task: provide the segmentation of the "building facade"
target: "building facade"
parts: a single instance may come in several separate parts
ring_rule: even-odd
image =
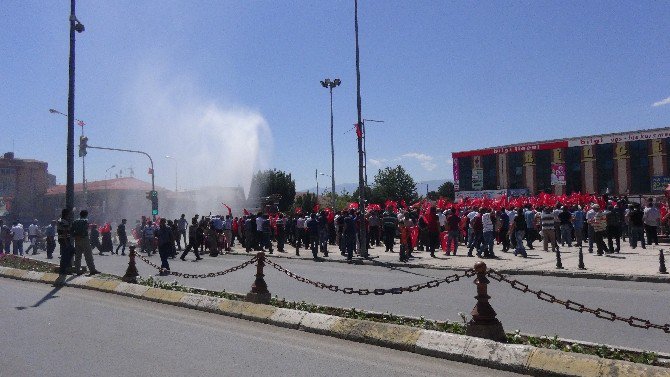
[[[48,163],[31,159],[19,159],[15,157],[13,152],[7,152],[0,160],[0,216],[10,220],[30,221],[34,218],[42,219],[44,216],[42,202],[47,189],[55,184],[56,177],[48,172]]]
[[[531,195],[543,192],[560,195],[574,192],[602,194],[607,193],[619,195],[645,195],[661,193],[670,182],[670,127],[664,128],[520,144],[452,153],[455,188],[457,192],[478,192],[490,190],[527,190]]]

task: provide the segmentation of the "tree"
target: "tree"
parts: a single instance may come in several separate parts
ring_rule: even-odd
[[[452,201],[452,203],[455,199],[454,183],[450,181],[446,181],[441,185],[438,188],[437,192],[439,196],[446,198]]]
[[[414,202],[418,199],[418,195],[416,191],[416,183],[412,177],[408,174],[402,166],[399,165],[394,168],[388,167],[378,172],[375,176],[372,191],[372,197],[378,201],[382,201],[388,199],[396,201],[404,200],[408,205]],[[384,204],[379,202],[379,204]]]
[[[290,173],[286,173],[275,169],[271,170],[259,171],[252,177],[248,200],[250,207],[257,207],[267,203],[268,199],[274,201],[274,198],[268,198],[275,195],[278,199],[278,210],[285,211],[291,207],[295,199],[295,182],[292,178]]]
[[[316,194],[308,192],[295,198],[295,202],[292,209],[295,212],[297,208],[301,208],[303,213],[308,213],[313,212],[314,207],[317,203],[316,198]]]
[[[338,194],[337,192],[335,195],[335,201],[334,210],[338,211],[344,209],[348,208],[349,203],[358,201],[354,199],[353,195],[344,189]],[[332,200],[331,194],[329,190],[325,190],[321,196],[322,205],[332,207]]]

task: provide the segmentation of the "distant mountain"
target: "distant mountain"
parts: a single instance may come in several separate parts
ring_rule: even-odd
[[[424,196],[426,195],[426,185],[428,185],[428,191],[437,191],[438,187],[448,180],[444,179],[439,179],[437,180],[431,180],[418,182],[416,185],[416,189],[418,194]],[[336,192],[340,194],[344,188],[349,194],[353,193],[358,187],[358,183],[345,183],[343,184],[336,184]],[[326,183],[325,185],[319,185],[319,193],[321,194],[325,191],[330,191],[330,184]],[[316,186],[310,188],[302,190],[296,190],[302,193],[308,191],[312,193],[316,193]],[[373,183],[369,181],[369,184]]]

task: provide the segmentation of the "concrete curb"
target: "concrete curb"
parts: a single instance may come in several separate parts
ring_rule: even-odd
[[[510,269],[495,269],[502,274],[515,275],[548,276],[603,280],[645,282],[654,283],[670,283],[670,275],[646,275],[624,274],[612,274],[593,272],[587,272],[563,270],[532,270]],[[461,267],[435,266],[429,264],[417,263],[410,264],[397,262],[390,262],[360,259],[355,259],[353,264],[377,266],[382,265],[395,268],[418,268],[436,270],[463,271],[470,269]],[[276,258],[302,260],[312,260],[312,257],[306,257],[291,255],[288,253],[274,253],[265,255],[269,258]],[[321,258],[321,261],[325,262],[349,264],[347,260],[342,260],[325,258]],[[230,252],[226,254],[239,256],[246,255],[250,255],[250,253],[234,252]]]
[[[595,356],[544,349],[523,345],[510,345],[483,339],[391,324],[345,318],[226,299],[149,287],[112,280],[106,280],[83,276],[60,276],[53,274],[0,267],[0,277],[74,287],[127,296],[160,303],[216,313],[243,319],[385,347],[451,360],[470,363],[492,368],[542,376],[582,376],[586,377],[625,376],[649,376],[670,377],[670,369],[616,360],[603,359]]]

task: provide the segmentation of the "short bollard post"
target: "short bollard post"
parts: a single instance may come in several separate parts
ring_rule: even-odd
[[[487,268],[485,262],[478,262],[473,266],[477,276],[474,282],[477,287],[477,302],[471,313],[472,318],[468,323],[466,329],[466,335],[488,339],[500,342],[506,342],[506,336],[502,324],[496,317],[496,313],[491,306],[488,301],[490,297],[487,293],[487,285],[490,282],[486,276]]]
[[[659,273],[662,274],[668,274],[668,272],[666,268],[665,263],[664,253],[663,249],[660,249],[659,258]]]
[[[267,285],[264,279],[263,269],[265,264],[265,253],[260,251],[257,255],[257,269],[255,281],[252,285],[251,290],[246,296],[246,301],[257,303],[269,304],[271,295],[267,288]]]
[[[584,259],[582,250],[582,246],[580,244],[579,248],[578,261],[578,269],[581,270],[586,270],[584,263]]]
[[[129,248],[129,261],[127,269],[124,276],[122,277],[122,281],[130,283],[137,283],[137,276],[139,276],[136,266],[135,259],[135,250],[136,246],[132,245]]]
[[[562,266],[561,255],[559,248],[558,250],[557,248],[555,252],[556,256],[556,269],[564,269],[563,264]]]

